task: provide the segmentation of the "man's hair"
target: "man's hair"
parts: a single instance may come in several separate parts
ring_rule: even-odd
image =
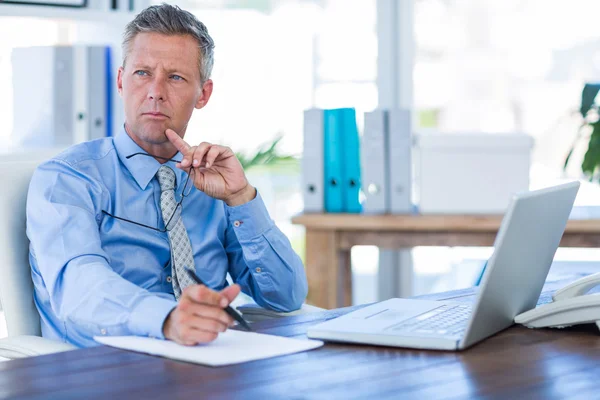
[[[123,36],[122,48],[123,52],[123,65],[124,67],[130,51],[131,44],[135,38],[139,33],[158,33],[166,35],[190,35],[196,40],[199,50],[199,68],[201,81],[204,82],[210,78],[214,62],[214,42],[209,34],[205,25],[196,18],[193,14],[178,7],[163,3],[163,4],[149,7],[140,12],[132,21],[127,24]]]

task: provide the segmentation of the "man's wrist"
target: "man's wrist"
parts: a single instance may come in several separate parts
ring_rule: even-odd
[[[234,207],[242,205],[247,203],[253,200],[256,196],[256,190],[251,184],[247,184],[245,188],[241,190],[229,198],[225,200],[226,204],[230,207]]]
[[[170,339],[169,334],[170,322],[171,322],[170,318],[175,310],[175,308],[172,310],[171,310],[163,322],[162,328],[162,332],[165,339]]]

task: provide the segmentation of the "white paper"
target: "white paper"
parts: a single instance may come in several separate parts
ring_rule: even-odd
[[[243,331],[228,330],[220,335],[215,341],[205,344],[194,346],[184,346],[171,341],[135,336],[97,336],[93,338],[98,342],[110,346],[169,358],[184,361],[212,366],[221,366],[234,364],[285,355],[314,349],[322,346],[324,342],[315,340],[303,340]]]

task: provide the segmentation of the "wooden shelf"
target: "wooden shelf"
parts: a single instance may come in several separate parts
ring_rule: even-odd
[[[117,11],[109,11],[96,10],[85,8],[58,7],[54,6],[24,5],[3,3],[0,1],[0,18],[7,17],[41,18],[55,20],[80,21],[97,22],[111,24],[115,23],[120,24],[125,24],[135,17],[135,13],[131,12]]]

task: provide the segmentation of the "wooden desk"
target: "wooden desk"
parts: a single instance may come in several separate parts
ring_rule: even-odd
[[[227,367],[213,368],[165,359],[103,346],[99,347],[0,363],[0,398],[14,397],[32,399],[148,399],[163,398],[194,399],[205,398],[228,399],[330,398],[334,399],[369,398],[377,399],[396,398],[434,399],[463,398],[557,398],[598,398],[597,377],[600,372],[600,335],[594,324],[582,328],[561,330],[532,330],[520,327],[513,327],[462,352],[424,351],[371,346],[328,344],[317,350]],[[310,325],[347,313],[350,309],[339,309],[325,312],[262,322],[254,325],[259,332],[291,337],[303,337]],[[428,297],[439,299],[469,295],[473,292],[463,291],[457,294],[452,292]]]
[[[309,287],[308,303],[324,308],[329,309],[351,305],[352,293],[350,249],[356,245],[372,245],[388,249],[408,249],[418,246],[492,246],[503,216],[443,215],[381,215],[373,216],[357,214],[304,214],[291,219],[293,223],[306,226],[306,252],[305,263]],[[574,219],[569,221],[560,245],[567,247],[600,247],[600,219]]]

